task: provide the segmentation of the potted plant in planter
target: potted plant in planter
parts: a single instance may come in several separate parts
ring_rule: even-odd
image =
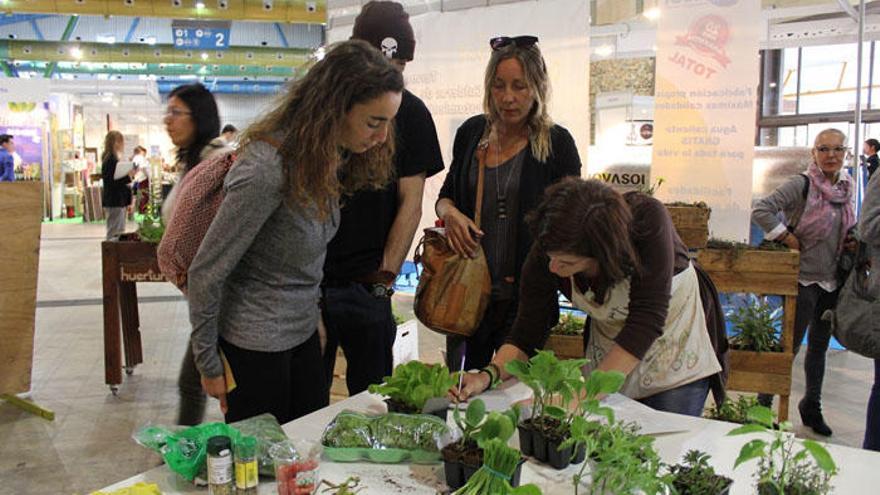
[[[706,203],[701,201],[693,203],[676,202],[665,204],[673,223],[680,238],[689,249],[698,249],[705,248],[707,244],[709,236],[709,231],[708,224],[711,214],[711,210]]]
[[[541,491],[538,487],[532,484],[517,487],[513,487],[510,481],[518,467],[522,464],[520,452],[508,446],[506,441],[496,438],[492,438],[482,442],[480,445],[484,453],[484,463],[476,472],[462,487],[455,491],[452,495],[541,495]]]
[[[550,335],[544,346],[544,350],[550,350],[554,351],[555,355],[561,358],[572,359],[584,357],[584,342],[583,335],[584,331],[585,319],[572,313],[565,313],[560,317],[559,322],[551,331]]]
[[[518,424],[520,448],[524,455],[531,456],[542,462],[548,462],[547,436],[552,435],[559,430],[566,411],[552,408],[555,400],[563,404],[569,404],[575,396],[575,385],[583,379],[581,369],[587,359],[559,360],[552,351],[541,350],[527,361],[511,361],[506,366],[506,370],[532,390],[534,396],[531,417]],[[547,411],[548,406],[553,413]]]
[[[730,478],[716,474],[713,468],[708,462],[710,455],[696,450],[690,450],[684,455],[683,463],[670,467],[670,473],[672,477],[672,487],[676,495],[728,495],[733,482]]]
[[[386,402],[389,412],[395,412],[413,414],[423,413],[435,415],[445,420],[447,415],[448,400],[446,396],[447,392],[456,382],[455,375],[451,375],[446,365],[428,365],[419,361],[411,361],[396,367],[390,377],[386,377],[384,383],[370,385],[369,392],[387,396]]]
[[[741,395],[735,401],[728,398],[724,402],[709,409],[704,416],[709,419],[724,421],[741,424],[749,423],[747,415],[749,410],[753,407],[760,405],[757,400],[756,396],[750,395]]]
[[[745,244],[714,239],[708,239],[706,248],[698,251],[697,260],[710,276],[721,292],[740,292],[787,295],[797,290],[797,278],[799,271],[799,253],[780,244],[766,243],[756,247]]]
[[[748,411],[748,419],[751,423],[738,427],[727,434],[731,436],[758,433],[772,436],[770,441],[760,438],[749,441],[741,449],[734,468],[752,459],[758,459],[758,469],[756,473],[756,487],[759,495],[819,495],[831,493],[830,479],[837,474],[837,467],[828,451],[820,444],[811,440],[800,441],[803,449],[796,451],[796,441],[793,435],[786,433],[791,427],[791,423],[783,422],[777,427],[774,426],[774,417],[771,409],[761,406],[755,406]]]
[[[741,306],[735,311],[728,315],[729,321],[733,324],[734,330],[729,342],[732,349],[743,351],[749,351],[757,353],[766,352],[783,352],[780,334],[777,334],[776,326],[781,322],[781,308],[773,309],[766,300],[752,295],[748,304]]]
[[[498,412],[487,412],[483,401],[479,399],[471,399],[463,418],[460,409],[455,408],[453,412],[453,419],[461,431],[462,435],[460,439],[444,447],[441,452],[444,462],[446,482],[449,487],[454,490],[460,488],[483,465],[484,457],[484,451],[481,445],[494,438],[507,442],[512,436],[519,418],[519,409],[516,405],[512,408],[502,413]],[[510,483],[513,487],[518,486],[522,463],[525,459],[521,459],[512,475]]]

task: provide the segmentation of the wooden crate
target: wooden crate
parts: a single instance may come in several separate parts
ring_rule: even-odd
[[[665,205],[675,227],[680,237],[688,249],[700,249],[705,248],[709,237],[709,228],[708,224],[711,211],[709,208],[695,205]]]
[[[773,251],[722,249],[703,249],[698,252],[697,259],[701,266],[706,270],[720,292],[741,292],[765,295],[770,294],[784,296],[782,340],[783,352],[772,352],[758,353],[749,351],[731,350],[729,354],[730,364],[730,374],[727,386],[728,390],[774,394],[780,396],[778,417],[781,422],[787,420],[788,415],[793,355],[793,338],[799,267],[799,253],[795,251]]]
[[[557,357],[564,359],[583,358],[584,356],[583,335],[557,335],[551,334],[546,343],[543,350],[553,350]]]

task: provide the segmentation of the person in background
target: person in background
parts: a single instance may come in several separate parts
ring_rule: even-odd
[[[395,119],[396,148],[394,178],[381,189],[360,191],[343,199],[339,229],[328,247],[322,286],[322,315],[326,336],[324,359],[328,384],[332,383],[337,348],[341,345],[347,361],[346,381],[350,395],[354,395],[391,374],[393,363],[392,347],[396,336],[396,326],[391,304],[392,285],[408,252],[420,222],[425,179],[443,169],[443,161],[432,115],[421,99],[404,89],[400,108]],[[407,14],[399,2],[374,2],[364,5],[354,24],[352,39],[361,39],[380,49],[384,40],[392,39],[397,47],[396,51],[383,53],[390,62],[402,72],[407,62],[414,58],[415,39]]]
[[[466,367],[480,368],[489,363],[493,354],[504,342],[517,311],[521,269],[532,244],[532,239],[524,220],[527,213],[537,206],[545,189],[565,176],[580,176],[581,164],[575,142],[567,130],[553,123],[548,113],[549,81],[545,63],[535,36],[520,36],[515,38],[501,37],[490,40],[491,55],[484,77],[483,114],[472,117],[460,126],[455,135],[452,162],[435,206],[436,214],[444,222],[450,246],[462,256],[472,256],[480,244],[485,252],[492,281],[491,301],[478,328],[471,338],[447,337],[447,365],[458,370],[464,350]],[[476,189],[480,154],[485,157],[485,181],[481,229],[474,222]]]
[[[15,149],[14,136],[7,134],[0,134],[0,182],[15,182],[15,176],[14,172],[15,166],[13,155]]]
[[[216,103],[212,94],[202,84],[191,84],[176,87],[169,95],[164,121],[167,132],[172,142],[177,148],[176,154],[177,162],[175,166],[179,172],[177,180],[171,183],[169,192],[162,205],[162,216],[166,224],[170,221],[174,209],[175,195],[174,184],[202,161],[216,155],[233,151],[218,136],[220,128],[220,121]],[[206,397],[201,384],[201,377],[194,363],[191,345],[187,345],[178,380],[180,399],[177,423],[181,425],[195,425],[201,423],[205,414]],[[163,189],[167,186],[163,177]]]
[[[880,151],[880,142],[876,139],[871,138],[865,141],[863,145],[863,150],[865,159],[865,163],[868,173],[868,178],[872,177],[880,165],[880,157],[878,157],[878,151]]]
[[[794,354],[798,352],[808,327],[809,331],[807,352],[804,362],[806,389],[798,408],[803,424],[822,436],[831,436],[832,431],[825,421],[821,409],[821,393],[824,376],[826,355],[831,335],[830,323],[820,318],[826,310],[835,308],[838,295],[838,262],[844,251],[855,251],[856,243],[850,233],[856,221],[853,202],[854,181],[842,167],[847,151],[845,133],[836,129],[826,129],[816,136],[812,153],[813,160],[805,173],[793,176],[766,197],[755,202],[751,216],[752,221],[762,228],[767,239],[780,242],[792,249],[800,251],[800,270],[794,332]],[[768,405],[772,397],[762,394],[758,400]]]
[[[339,202],[342,195],[386,185],[393,173],[393,120],[399,108],[404,84],[401,73],[367,42],[352,40],[336,45],[300,79],[291,85],[277,107],[246,130],[237,160],[225,178],[225,197],[189,269],[188,284],[193,355],[207,393],[219,399],[227,423],[268,412],[283,424],[329,404],[318,332],[320,287],[327,245],[339,226]],[[225,376],[232,376],[237,386],[231,391]]]
[[[228,124],[222,128],[220,136],[227,145],[233,146],[237,138],[238,130],[234,125]]]
[[[142,214],[146,213],[146,209],[150,200],[150,166],[146,156],[146,149],[139,145],[135,147],[132,161],[135,171],[132,188],[137,202],[137,211]]]
[[[102,155],[102,174],[103,190],[102,199],[106,220],[106,240],[116,240],[125,231],[126,213],[132,201],[132,194],[130,186],[135,171],[131,162],[120,161],[119,157],[124,152],[124,138],[120,131],[109,131],[105,137]]]
[[[875,291],[880,288],[880,237],[880,175],[874,177],[869,181],[862,206],[859,230],[860,237],[869,247],[871,255],[871,265],[874,269],[871,274],[870,285]],[[874,380],[869,399],[867,408],[865,434],[863,444],[864,449],[880,451],[880,359],[874,359]]]
[[[528,218],[535,242],[523,267],[519,311],[509,337],[484,372],[466,373],[460,401],[485,390],[492,384],[511,375],[504,370],[510,360],[526,360],[545,344],[558,312],[558,290],[562,291],[575,307],[591,315],[583,332],[588,362],[585,372],[595,369],[620,371],[628,376],[620,392],[657,410],[700,417],[710,389],[718,403],[723,400],[727,343],[721,307],[714,284],[705,272],[689,260],[687,248],[682,243],[663,204],[644,193],[633,192],[622,195],[601,181],[568,178],[547,189],[544,200]]]

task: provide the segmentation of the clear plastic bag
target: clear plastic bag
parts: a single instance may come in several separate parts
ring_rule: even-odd
[[[288,438],[277,419],[271,413],[266,413],[261,415],[253,417],[231,424],[245,436],[254,436],[257,440],[257,448],[256,452],[259,468],[259,474],[266,476],[274,476],[275,472],[272,458],[269,452],[272,446],[278,443],[287,441]]]
[[[322,444],[328,457],[336,462],[350,462],[364,460],[382,463],[398,463],[408,461],[420,463],[437,462],[440,458],[439,454],[441,446],[448,442],[450,433],[447,424],[435,416],[390,413],[378,416],[372,416],[351,412],[342,412],[327,427],[322,436]]]

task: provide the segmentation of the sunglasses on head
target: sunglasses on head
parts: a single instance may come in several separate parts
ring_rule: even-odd
[[[525,36],[507,37],[505,36],[492,38],[489,43],[492,50],[498,50],[510,45],[514,45],[520,48],[528,48],[536,44],[540,39],[536,36],[527,35]]]

